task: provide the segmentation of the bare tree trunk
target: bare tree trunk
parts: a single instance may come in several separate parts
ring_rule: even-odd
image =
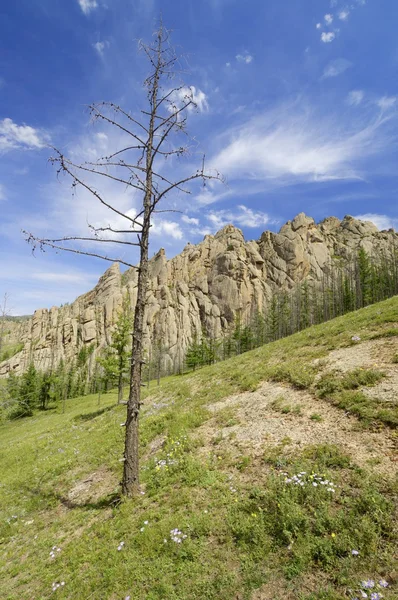
[[[127,408],[126,428],[122,490],[123,495],[132,496],[138,493],[139,489],[139,415],[141,400],[141,387],[143,352],[142,344],[145,306],[148,275],[148,251],[149,219],[146,227],[143,231],[141,241],[141,256],[137,292],[137,301],[135,311],[133,338],[130,386]],[[144,209],[150,211],[149,203]]]
[[[146,172],[145,185],[146,189],[143,204],[143,219],[142,233],[140,237],[140,260],[137,289],[137,297],[134,320],[134,327],[132,337],[132,355],[129,397],[127,407],[126,430],[124,457],[124,467],[122,485],[122,494],[128,496],[133,496],[139,492],[139,414],[141,402],[141,392],[144,330],[144,319],[148,281],[148,264],[149,234],[151,222],[153,175],[153,151],[155,120],[157,107],[160,66],[160,62],[155,70],[153,82],[150,95],[151,109],[150,121],[148,131],[148,139],[145,151],[146,157]],[[161,29],[158,33],[158,56],[160,59],[162,46],[162,34]]]
[[[188,184],[193,181],[223,180],[219,173],[212,174],[206,171],[204,155],[201,167],[192,174],[171,182],[165,173],[160,173],[156,163],[171,156],[181,156],[189,152],[189,145],[175,146],[173,135],[186,134],[187,115],[191,109],[197,107],[194,96],[194,88],[170,83],[178,72],[178,57],[169,42],[170,34],[161,23],[156,34],[156,41],[149,45],[140,42],[139,47],[145,54],[151,66],[151,71],[144,83],[147,93],[148,109],[140,111],[145,117],[145,123],[136,119],[132,113],[111,102],[104,102],[90,105],[90,112],[93,119],[121,131],[131,138],[127,146],[119,148],[109,156],[99,158],[95,161],[76,164],[56,149],[54,157],[49,160],[58,167],[58,173],[62,172],[72,178],[74,189],[77,185],[90,193],[100,205],[104,206],[112,213],[127,220],[129,224],[127,229],[110,225],[97,227],[89,224],[90,232],[89,236],[71,235],[53,239],[36,237],[30,232],[24,231],[26,239],[34,249],[50,248],[98,258],[136,268],[132,262],[103,253],[78,249],[70,247],[70,242],[99,242],[140,248],[140,258],[138,270],[137,298],[134,319],[130,376],[129,396],[127,404],[126,431],[122,491],[123,495],[132,496],[139,491],[139,414],[141,397],[143,353],[144,317],[148,280],[148,253],[149,235],[153,213],[162,212],[157,207],[162,200],[173,192],[189,194]],[[118,209],[93,185],[83,179],[86,174],[100,178],[110,179],[131,190],[138,190],[143,199],[142,208],[134,217]],[[124,238],[130,234],[138,237],[137,243]],[[161,359],[159,355],[158,378],[159,383]],[[105,232],[117,234],[110,238]],[[121,397],[119,384],[119,402]]]

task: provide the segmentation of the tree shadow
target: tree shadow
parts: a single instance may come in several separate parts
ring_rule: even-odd
[[[56,496],[61,504],[66,508],[70,510],[77,509],[93,510],[91,509],[99,510],[109,508],[115,508],[119,506],[122,500],[121,492],[114,492],[95,501],[77,502],[63,496]]]
[[[83,413],[74,417],[74,421],[79,422],[84,422],[92,420],[103,414],[112,410],[119,405],[115,404],[108,407],[106,407],[102,408],[90,413]]]

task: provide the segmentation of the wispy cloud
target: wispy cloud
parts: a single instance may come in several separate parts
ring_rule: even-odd
[[[110,45],[109,41],[99,41],[95,43],[94,42],[93,47],[100,56],[103,57],[105,51]]]
[[[387,215],[382,214],[370,213],[358,215],[354,218],[364,221],[370,221],[380,230],[390,229],[392,228],[398,230],[398,218],[391,217]]]
[[[352,63],[345,59],[337,59],[330,62],[326,67],[323,74],[323,78],[335,77],[345,72],[348,68],[352,67]]]
[[[392,97],[384,96],[377,101],[377,105],[384,111],[389,109],[396,105],[397,99],[397,97],[393,96]]]
[[[0,202],[5,200],[6,198],[6,193],[4,185],[0,184]]]
[[[15,124],[11,118],[5,118],[0,123],[0,154],[15,149],[39,149],[44,147],[48,140],[48,135],[41,131],[25,124],[21,125]]]
[[[190,105],[188,108],[189,112],[195,110],[195,104],[199,112],[204,112],[208,110],[209,106],[207,96],[203,91],[199,89],[194,86],[185,86],[180,89],[175,91],[170,98],[171,103],[169,107],[170,112],[172,112],[177,108],[181,106],[188,101],[192,101],[194,105]]]
[[[82,11],[85,15],[87,15],[98,7],[98,3],[97,0],[78,0],[78,3]]]
[[[321,41],[325,43],[330,43],[335,39],[336,35],[334,32],[322,32],[321,37]]]
[[[256,228],[264,226],[273,221],[267,213],[253,210],[244,205],[239,205],[231,210],[232,209],[212,211],[206,216],[207,220],[211,223],[211,227],[216,230],[220,229],[227,224],[231,223],[237,226],[251,228]]]
[[[188,215],[183,215],[181,218],[181,219],[184,223],[198,226],[199,224],[199,219],[187,216]]]
[[[379,154],[386,150],[391,142],[391,132],[386,130],[385,125],[393,118],[393,113],[363,117],[359,115],[356,121],[344,122],[339,114],[326,116],[317,113],[312,106],[307,105],[301,100],[294,105],[290,105],[270,111],[256,117],[236,128],[231,129],[223,139],[223,148],[211,161],[229,179],[241,179],[266,182],[269,186],[286,185],[301,181],[311,182],[338,179],[353,179],[363,177],[364,160],[372,155]]]
[[[357,106],[361,104],[365,96],[364,91],[360,90],[354,90],[350,91],[347,97],[347,103],[352,106]]]
[[[241,63],[248,64],[249,64],[253,61],[254,57],[247,51],[243,51],[245,52],[236,55],[236,60]]]
[[[338,18],[342,21],[346,21],[348,18],[350,14],[350,11],[347,9],[342,9],[338,14]]]
[[[60,283],[64,283],[79,284],[87,282],[87,274],[73,272],[73,273],[50,272],[42,271],[33,271],[31,274],[31,279],[36,280],[47,282]]]
[[[324,19],[327,25],[331,25],[333,22],[334,17],[333,16],[332,14],[326,14],[324,17]]]
[[[97,269],[95,273],[82,269],[72,267],[64,263],[61,271],[58,260],[47,254],[36,258],[29,253],[10,255],[10,253],[0,252],[0,261],[2,265],[0,282],[4,289],[10,290],[10,298],[13,314],[30,314],[39,307],[47,307],[73,301],[79,295],[86,292],[94,286],[103,270],[102,265],[97,264]]]

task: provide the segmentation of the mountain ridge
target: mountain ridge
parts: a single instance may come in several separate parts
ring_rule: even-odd
[[[398,234],[391,230],[379,231],[373,223],[360,221],[350,216],[339,219],[329,216],[318,224],[302,212],[293,219],[284,224],[278,233],[264,231],[258,240],[246,241],[241,230],[232,225],[226,225],[214,235],[206,235],[202,242],[195,245],[188,243],[180,254],[168,260],[163,249],[159,250],[150,261],[146,319],[145,346],[149,353],[160,342],[164,350],[162,359],[164,371],[169,371],[182,362],[186,350],[194,337],[201,336],[203,328],[211,338],[220,338],[231,330],[238,315],[244,323],[255,310],[265,314],[273,293],[278,290],[293,290],[295,286],[307,280],[320,284],[331,272],[336,262],[348,262],[362,247],[370,256],[376,252],[390,256],[397,252]],[[93,345],[95,350],[90,357],[89,370],[93,370],[96,357],[103,347],[109,344],[124,294],[129,293],[132,310],[136,299],[137,271],[131,268],[121,274],[119,264],[115,263],[107,269],[93,289],[80,296],[71,305],[36,310],[32,318],[22,322],[13,328],[13,337],[7,342],[24,344],[23,350],[0,364],[0,377],[12,372],[20,374],[32,363],[41,370],[52,370],[62,360],[72,362],[81,348]]]

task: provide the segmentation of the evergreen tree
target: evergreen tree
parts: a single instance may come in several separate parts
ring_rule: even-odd
[[[357,260],[357,264],[358,286],[359,287],[357,297],[359,301],[359,307],[368,305],[372,299],[372,286],[371,263],[368,255],[364,249],[360,248],[358,252]]]
[[[128,347],[131,342],[131,336],[133,324],[133,317],[131,309],[130,297],[128,293],[123,297],[122,307],[117,320],[115,328],[112,335],[112,340],[111,347],[117,355],[117,365],[116,370],[118,382],[118,402],[120,403],[123,399],[123,387],[124,377],[128,370],[130,361],[131,353]]]
[[[187,368],[191,369],[195,371],[197,367],[202,365],[202,348],[201,343],[198,342],[196,334],[192,341],[187,350],[185,361]]]
[[[51,389],[53,382],[53,377],[48,373],[44,373],[41,378],[38,394],[38,402],[40,410],[46,410],[51,398]]]
[[[39,389],[38,382],[39,377],[35,367],[31,362],[26,372],[20,377],[20,382],[18,390],[18,406],[15,411],[13,417],[19,417],[32,416],[34,407],[38,404]]]

